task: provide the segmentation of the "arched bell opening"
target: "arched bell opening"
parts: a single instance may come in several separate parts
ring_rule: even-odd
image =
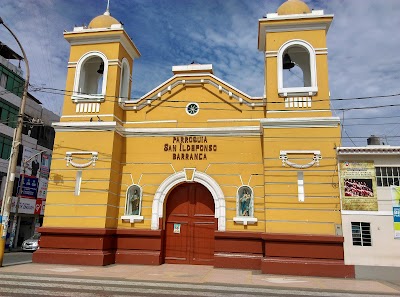
[[[298,45],[294,45],[286,49],[283,53],[282,61],[283,77],[283,88],[312,87],[311,76],[310,54],[307,49],[302,46]]]

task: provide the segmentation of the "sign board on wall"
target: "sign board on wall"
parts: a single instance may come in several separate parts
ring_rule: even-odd
[[[45,200],[39,199],[20,198],[19,204],[19,208],[18,213],[23,214],[38,214],[42,215],[44,214],[45,204]],[[17,197],[13,197],[12,202],[11,208],[11,212],[15,213],[17,201]]]
[[[377,211],[378,207],[376,185],[376,177],[374,161],[350,162],[345,161],[340,163],[340,169],[342,205],[342,210],[371,211]]]
[[[400,239],[400,187],[398,186],[393,186],[392,189],[392,194],[393,210],[394,230],[394,238],[396,239]]]

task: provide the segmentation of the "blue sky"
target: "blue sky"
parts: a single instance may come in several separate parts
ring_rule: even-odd
[[[171,66],[189,64],[193,61],[213,64],[215,75],[252,96],[263,96],[264,74],[263,53],[257,50],[258,20],[268,12],[275,12],[284,0],[111,0],[110,8],[112,16],[120,20],[142,54],[141,58],[135,61],[133,72],[133,97],[140,97],[172,76]],[[332,107],[336,115],[343,118],[342,108],[351,108],[344,112],[343,146],[366,145],[366,139],[371,133],[384,137],[385,144],[400,145],[400,106],[350,110],[354,107],[399,104],[400,96],[379,99],[375,96],[400,93],[400,55],[396,55],[400,46],[400,0],[377,1],[373,0],[317,0],[305,1],[312,9],[323,9],[326,14],[334,14],[335,18],[328,34],[329,67],[331,99],[371,96],[376,98],[340,101],[332,99]],[[31,81],[32,85],[64,89],[69,51],[69,44],[63,38],[63,30],[73,30],[74,25],[88,24],[91,19],[105,11],[107,0],[1,0],[0,15],[18,36],[27,53],[31,68]],[[63,97],[58,95],[31,91],[49,109],[60,115],[62,109]],[[18,51],[18,47],[5,29],[0,28],[0,40]]]

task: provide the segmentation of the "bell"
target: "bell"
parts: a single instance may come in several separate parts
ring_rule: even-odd
[[[97,73],[102,74],[104,73],[104,62],[101,62],[101,63],[98,70],[97,69]]]
[[[286,53],[283,58],[283,69],[290,69],[294,67],[295,65],[295,64],[291,59],[288,53]]]

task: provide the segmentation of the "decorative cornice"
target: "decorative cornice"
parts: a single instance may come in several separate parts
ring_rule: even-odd
[[[117,123],[115,122],[84,122],[80,121],[82,122],[61,122],[53,123],[52,125],[56,132],[60,131],[69,132],[75,132],[79,131],[80,132],[85,131],[96,132],[111,131],[115,131],[117,127]]]
[[[265,51],[265,43],[266,33],[275,32],[305,31],[314,30],[324,30],[328,31],[334,15],[314,15],[306,14],[304,15],[291,15],[265,18],[263,19],[259,19],[258,46],[259,51]],[[281,24],[276,22],[278,21],[290,21],[290,25],[289,23]],[[307,20],[318,20],[318,22],[307,22]]]
[[[56,132],[62,131],[66,132],[89,131],[93,132],[112,131],[117,131],[121,136],[132,137],[155,136],[239,136],[248,136],[261,135],[262,133],[260,125],[254,126],[245,126],[223,127],[209,127],[187,128],[125,128],[115,122],[59,122],[52,125]]]
[[[126,128],[119,130],[119,133],[128,137],[157,136],[240,136],[252,136],[256,135],[259,136],[262,132],[259,126],[246,126],[240,127],[223,127],[211,128],[207,127],[201,128]]]
[[[179,74],[175,75],[143,96],[138,101],[128,100],[120,102],[121,107],[125,110],[140,110],[147,106],[151,105],[153,101],[161,99],[163,95],[171,92],[176,87],[180,85],[201,85],[208,84],[216,88],[219,92],[227,94],[232,99],[236,100],[240,103],[249,107],[265,106],[265,99],[258,97],[252,97],[235,88],[222,80],[211,74],[206,73],[202,73],[201,76],[207,76],[215,80],[208,79],[190,78],[186,77],[199,77],[201,74]],[[248,100],[262,100],[262,102],[251,102]],[[182,79],[171,82],[177,78],[182,78]],[[156,94],[150,97],[150,95],[156,93]]]
[[[265,119],[261,119],[261,124],[263,128],[297,128],[320,127],[337,127],[340,123],[340,117],[306,117],[304,118],[281,118]]]
[[[136,46],[127,34],[123,29],[109,29],[105,30],[100,30],[95,32],[102,32],[107,33],[102,36],[87,34],[89,35],[73,36],[84,33],[93,33],[93,30],[88,31],[72,32],[68,32],[64,33],[64,37],[71,45],[75,45],[107,43],[111,43],[115,42],[117,43],[121,43],[132,59],[141,57],[141,55],[139,51]]]
[[[336,148],[338,156],[339,155],[400,155],[400,146],[371,145],[372,146],[362,147],[338,147]]]

